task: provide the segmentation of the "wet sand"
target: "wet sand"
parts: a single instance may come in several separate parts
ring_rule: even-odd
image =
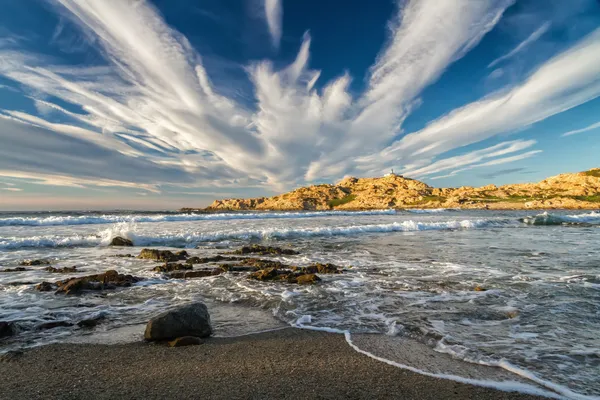
[[[86,344],[56,344],[28,350],[13,360],[0,362],[0,399],[171,399],[262,399],[266,398],[289,399],[327,399],[338,398],[361,399],[536,399],[543,398],[512,392],[506,392],[425,376],[382,363],[351,349],[342,335],[288,328],[281,330],[233,338],[210,338],[204,345],[174,348],[140,342],[114,345]]]

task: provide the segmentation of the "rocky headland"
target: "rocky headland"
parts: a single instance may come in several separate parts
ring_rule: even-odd
[[[498,186],[492,184],[481,187],[435,188],[417,180],[404,177],[393,173],[380,178],[361,178],[347,177],[335,184],[322,184],[299,188],[287,193],[271,197],[215,200],[210,206],[204,209],[185,208],[181,211],[203,211],[207,212],[253,210],[267,211],[272,210],[290,211],[295,210],[353,210],[423,208],[511,209],[600,209],[600,167],[583,172],[561,174],[536,183],[513,184]]]

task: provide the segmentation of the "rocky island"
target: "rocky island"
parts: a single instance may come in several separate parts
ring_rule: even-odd
[[[287,193],[271,197],[215,200],[210,206],[204,209],[185,208],[181,211],[196,211],[275,210],[287,211],[298,210],[363,210],[393,208],[399,209],[412,208],[525,209],[596,209],[600,207],[600,167],[582,172],[561,174],[536,183],[526,183],[497,186],[492,184],[480,187],[435,188],[417,180],[404,177],[393,173],[380,178],[361,178],[347,177],[335,184],[322,184],[299,188]]]

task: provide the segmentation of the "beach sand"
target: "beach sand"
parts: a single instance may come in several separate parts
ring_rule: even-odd
[[[353,399],[530,399],[542,398],[513,392],[506,392],[425,376],[382,363],[351,349],[343,335],[289,328],[274,331],[232,338],[212,338],[199,346],[170,348],[163,345],[140,342],[125,344],[57,344],[33,348],[11,361],[0,362],[0,399],[172,399],[262,399],[267,398],[290,399],[344,398]]]

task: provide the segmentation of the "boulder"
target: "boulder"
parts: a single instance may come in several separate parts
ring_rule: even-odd
[[[184,260],[189,256],[185,250],[179,251],[174,253],[168,250],[149,249],[145,248],[146,249],[142,249],[138,258],[143,259],[148,259],[152,260],[168,262]]]
[[[185,337],[181,337],[169,342],[169,346],[172,347],[179,347],[193,345],[199,345],[204,343],[204,342],[201,338],[193,336],[183,336]]]
[[[151,319],[147,324],[144,336],[147,341],[158,341],[173,340],[180,337],[191,336],[202,338],[209,337],[212,333],[210,318],[206,305],[200,302],[196,302],[187,304],[159,315]]]
[[[2,338],[12,336],[16,334],[17,330],[15,324],[12,322],[0,321],[0,338]]]
[[[53,273],[74,273],[78,272],[76,268],[76,266],[70,267],[57,268],[49,266],[49,267],[44,268],[45,271]]]
[[[110,243],[110,246],[134,246],[134,242],[129,239],[118,236],[114,238],[113,238]]]
[[[296,277],[296,283],[301,284],[313,284],[321,280],[317,275],[313,274],[304,274]]]

